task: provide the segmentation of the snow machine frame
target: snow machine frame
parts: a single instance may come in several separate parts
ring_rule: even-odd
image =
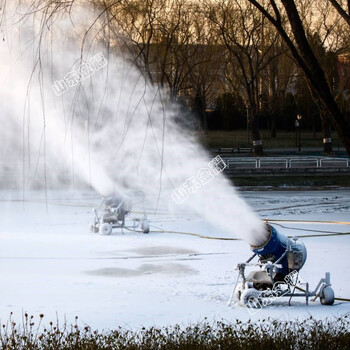
[[[334,301],[334,292],[331,286],[329,271],[325,273],[325,277],[320,279],[315,289],[310,291],[309,282],[290,283],[287,278],[276,280],[273,276],[283,266],[279,263],[280,259],[274,263],[270,262],[264,263],[250,263],[258,254],[254,253],[246,262],[237,264],[235,268],[239,273],[229,301],[229,307],[232,303],[235,293],[238,300],[246,307],[250,309],[258,309],[271,304],[278,298],[285,297],[289,297],[289,305],[293,297],[304,297],[308,306],[310,297],[313,302],[319,297],[322,305],[333,305]],[[259,266],[260,270],[251,272],[247,277],[245,273],[246,266]],[[294,270],[290,273],[294,273],[298,282],[299,270]],[[305,290],[297,286],[305,284]],[[288,252],[288,247],[283,255],[284,257]],[[242,283],[238,284],[240,278]],[[294,291],[297,289],[299,292]]]
[[[136,232],[141,232],[145,234],[149,233],[150,229],[148,220],[145,211],[142,218],[138,217],[132,219],[132,224],[127,226],[126,221],[126,217],[130,214],[132,207],[131,201],[124,198],[116,197],[103,198],[103,199],[99,206],[93,209],[94,215],[93,221],[90,225],[90,231],[94,233],[99,233],[102,235],[110,235],[114,229],[121,229],[122,234],[124,229]],[[140,227],[142,231],[136,231]]]

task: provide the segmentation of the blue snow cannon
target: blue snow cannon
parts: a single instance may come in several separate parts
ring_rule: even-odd
[[[228,305],[231,305],[235,292],[237,297],[249,310],[262,308],[264,306],[268,305],[282,297],[289,297],[289,304],[292,297],[305,297],[308,305],[309,298],[313,297],[313,301],[319,296],[322,305],[332,305],[335,299],[333,289],[331,288],[330,273],[326,272],[325,277],[321,279],[314,290],[310,290],[308,283],[302,281],[299,277],[299,271],[305,263],[307,256],[306,248],[303,242],[299,241],[297,237],[290,238],[278,232],[275,228],[267,223],[264,232],[264,243],[258,246],[249,245],[254,254],[246,262],[238,264],[235,268],[240,271]],[[246,277],[245,269],[252,266],[258,266],[259,270],[251,271]],[[257,256],[259,260],[257,264],[250,262]],[[240,278],[242,283],[238,284]]]
[[[251,250],[258,256],[261,263],[266,263],[270,262],[276,265],[281,265],[276,267],[275,268],[275,273],[274,280],[282,279],[292,271],[299,271],[303,266],[307,257],[307,252],[304,243],[298,240],[297,237],[289,238],[278,232],[275,228],[270,225],[267,225],[267,238],[264,244],[260,246],[251,246]]]

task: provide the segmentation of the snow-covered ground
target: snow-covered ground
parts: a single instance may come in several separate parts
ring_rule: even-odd
[[[4,323],[9,317],[11,311],[19,322],[24,311],[36,316],[43,312],[46,322],[66,319],[71,323],[78,316],[81,323],[85,323],[94,328],[137,327],[143,326],[198,322],[206,317],[210,320],[261,319],[268,317],[281,319],[302,318],[312,315],[318,318],[341,315],[350,312],[350,303],[336,302],[334,306],[321,306],[318,300],[306,307],[303,299],[294,299],[291,306],[287,305],[288,299],[283,299],[251,316],[245,308],[237,305],[228,308],[227,303],[237,275],[234,265],[247,259],[251,254],[248,244],[241,240],[216,240],[185,234],[194,233],[204,236],[234,238],[230,232],[223,232],[203,221],[200,217],[186,213],[172,215],[161,208],[156,215],[149,214],[152,232],[148,235],[126,231],[107,236],[90,233],[88,227],[92,217],[91,209],[100,203],[98,196],[93,193],[49,192],[46,202],[43,192],[25,194],[27,199],[23,201],[20,193],[2,191],[0,205],[1,218],[0,235],[0,268],[1,288],[0,320]],[[263,219],[275,220],[276,229],[288,235],[316,235],[350,231],[350,190],[329,190],[325,191],[248,191],[240,193]],[[302,237],[308,249],[308,258],[301,272],[302,280],[309,281],[313,289],[326,271],[331,272],[331,281],[337,297],[350,298],[350,266],[349,261],[350,235],[329,235],[322,237]]]

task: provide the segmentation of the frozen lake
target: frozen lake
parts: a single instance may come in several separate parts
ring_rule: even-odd
[[[91,209],[99,204],[100,198],[94,193],[49,192],[47,202],[42,192],[25,194],[27,199],[23,201],[20,193],[1,191],[0,261],[1,291],[0,318],[2,323],[7,320],[12,311],[16,320],[20,321],[23,313],[28,312],[36,317],[43,312],[45,322],[68,319],[72,323],[76,314],[82,324],[87,324],[94,328],[134,327],[196,322],[206,317],[210,320],[261,319],[268,317],[281,319],[302,318],[312,315],[318,318],[341,315],[350,312],[350,303],[336,301],[334,306],[322,306],[318,300],[306,307],[304,299],[292,299],[292,306],[287,306],[288,298],[283,299],[251,316],[244,307],[237,305],[228,308],[227,303],[237,275],[234,265],[247,259],[251,254],[248,243],[241,240],[215,240],[195,235],[220,238],[234,238],[230,232],[223,232],[194,215],[186,213],[171,214],[161,208],[156,215],[149,215],[152,231],[149,235],[125,231],[123,235],[120,231],[108,236],[90,233],[88,227],[92,217]],[[331,274],[331,281],[336,297],[350,298],[350,274],[348,258],[350,249],[350,236],[334,234],[350,232],[350,190],[329,190],[325,191],[266,191],[240,192],[262,219],[269,219],[277,230],[288,235],[315,236],[302,238],[308,250],[308,258],[301,272],[302,280],[310,282],[312,290],[328,270]],[[136,213],[142,208],[134,207]]]

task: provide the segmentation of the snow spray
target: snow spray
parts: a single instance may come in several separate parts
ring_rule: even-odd
[[[193,181],[201,170],[207,168],[212,158],[198,143],[190,132],[185,130],[178,121],[183,118],[178,105],[167,101],[165,92],[158,87],[150,84],[141,72],[136,69],[126,54],[107,44],[101,34],[103,26],[98,20],[100,13],[76,0],[69,13],[63,12],[47,19],[39,12],[28,16],[28,9],[23,4],[17,8],[7,5],[2,35],[0,61],[1,84],[0,89],[2,105],[0,137],[2,141],[0,153],[0,166],[2,174],[7,174],[7,182],[1,181],[2,187],[16,186],[24,191],[31,188],[64,189],[84,183],[92,187],[104,197],[116,192],[127,195],[135,190],[143,192],[148,202],[152,202],[154,207],[161,205],[175,211],[185,211],[197,213],[208,222],[246,240],[254,246],[264,242],[265,229],[261,220],[237,193],[230,181],[221,173],[192,193],[181,204],[174,201],[172,195],[175,189],[186,183]]]

